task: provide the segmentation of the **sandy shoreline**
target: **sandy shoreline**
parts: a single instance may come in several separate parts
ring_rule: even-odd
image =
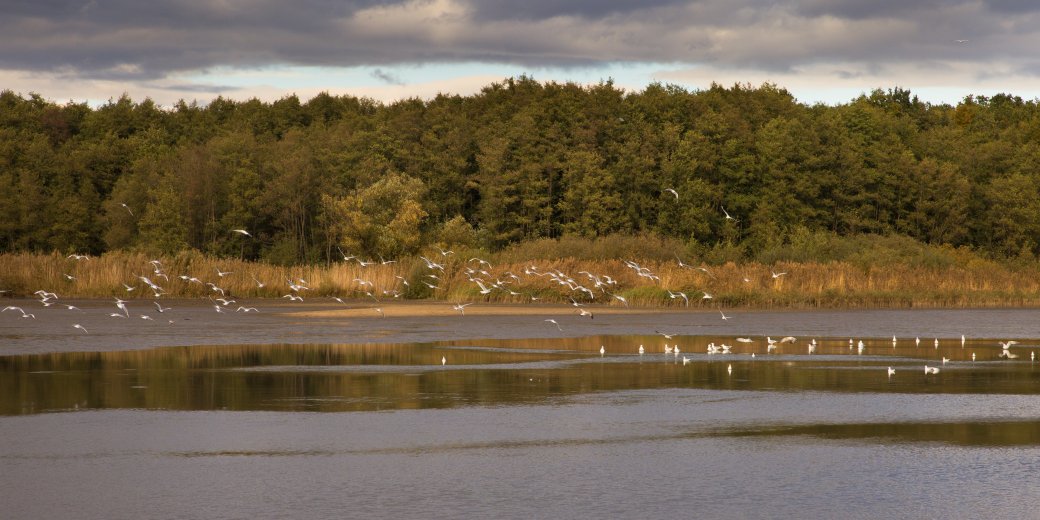
[[[455,309],[453,304],[445,302],[396,302],[365,305],[361,302],[353,302],[342,308],[294,311],[293,315],[302,317],[331,318],[381,317],[376,309],[380,309],[385,317],[479,316],[558,316],[570,314],[579,315],[579,308],[571,305],[551,304],[523,305],[516,304],[478,303],[466,305],[462,312]],[[672,309],[611,307],[601,306],[582,306],[580,308],[592,313],[592,319],[599,315],[659,314],[673,312],[715,312],[707,309],[695,309],[683,311]]]

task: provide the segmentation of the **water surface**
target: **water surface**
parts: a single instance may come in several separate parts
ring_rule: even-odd
[[[691,315],[621,318],[598,329],[584,322],[562,321],[565,333],[547,333],[540,318],[514,317],[437,324],[416,318],[377,320],[350,337],[371,341],[329,341],[343,325],[320,321],[313,336],[303,324],[291,334],[282,329],[296,318],[212,317],[196,308],[189,333],[125,334],[130,322],[100,321],[90,338],[69,333],[61,322],[17,323],[16,340],[0,350],[0,454],[0,517],[21,518],[286,518],[529,518],[584,517],[725,518],[1032,517],[1040,483],[1032,462],[1040,455],[1040,365],[1029,358],[1040,346],[1027,323],[990,321],[1019,314],[911,313],[912,320],[895,313],[760,313],[754,326],[681,326]],[[957,331],[985,321],[995,335],[967,334],[963,344]],[[789,334],[799,338],[770,352],[764,338]],[[708,343],[733,345],[729,354],[707,354]],[[1006,360],[997,341],[1018,338]],[[183,346],[155,346],[153,341],[183,339]],[[939,374],[924,374],[925,365],[939,367]],[[891,329],[905,332],[893,346]],[[678,334],[668,339],[653,330]]]

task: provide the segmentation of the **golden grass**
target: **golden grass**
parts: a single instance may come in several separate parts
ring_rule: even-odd
[[[137,253],[118,252],[79,261],[57,254],[0,254],[0,290],[7,290],[6,296],[27,296],[40,289],[55,292],[64,297],[90,298],[94,297],[151,298],[156,297],[140,277],[145,277],[163,288],[169,297],[194,297],[219,296],[210,283],[237,297],[280,298],[290,293],[289,281],[310,287],[299,294],[306,298],[335,296],[376,301],[392,301],[409,297],[454,302],[491,302],[529,305],[533,303],[568,303],[573,299],[623,308],[619,295],[634,307],[686,307],[681,297],[671,298],[669,291],[686,293],[690,308],[720,308],[991,307],[1040,305],[1040,270],[1036,266],[1015,268],[994,262],[974,261],[965,266],[906,266],[864,267],[845,262],[811,263],[782,262],[772,265],[749,263],[702,266],[706,271],[680,267],[675,260],[638,262],[658,279],[640,276],[622,260],[582,260],[567,258],[498,264],[493,255],[488,258],[494,266],[484,274],[467,272],[482,266],[458,255],[430,258],[443,264],[444,270],[430,270],[420,258],[405,258],[391,264],[374,264],[363,267],[354,262],[320,266],[287,267],[211,257],[195,253],[157,258],[166,277],[154,272],[152,257]],[[553,280],[549,272],[561,272],[594,291],[595,299]],[[484,296],[469,278],[478,276],[487,287],[499,282],[501,287]],[[581,271],[616,280],[616,284],[596,289],[592,278]],[[181,276],[198,278],[202,283],[184,281]],[[774,279],[772,272],[787,273]],[[701,298],[706,291],[713,299]],[[266,284],[260,288],[253,278]],[[220,277],[218,271],[232,273]]]

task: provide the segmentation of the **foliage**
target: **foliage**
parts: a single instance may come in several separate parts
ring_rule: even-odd
[[[414,255],[433,244],[517,255],[551,249],[575,258],[694,257],[716,264],[752,261],[845,261],[860,265],[894,262],[948,263],[947,252],[968,248],[987,258],[1034,262],[1040,250],[1040,104],[1010,95],[969,96],[956,106],[924,104],[905,89],[877,90],[836,106],[803,106],[775,84],[718,86],[696,91],[656,83],[639,92],[626,92],[607,82],[586,87],[518,77],[490,85],[477,94],[381,104],[366,99],[322,94],[304,103],[293,95],[271,103],[217,99],[205,106],[182,102],[168,108],[122,96],[96,108],[0,91],[0,252],[196,251],[220,257],[292,265],[334,262],[340,251],[370,259]],[[905,255],[904,239],[937,254]],[[252,239],[233,233],[231,229],[248,229]]]

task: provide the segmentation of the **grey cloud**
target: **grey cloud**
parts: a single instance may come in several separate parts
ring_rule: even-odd
[[[197,84],[183,83],[159,84],[153,83],[144,83],[142,86],[149,89],[155,89],[176,92],[209,93],[224,94],[241,90],[241,87],[236,86],[224,85]]]
[[[1026,13],[1036,13],[1040,12],[1040,5],[1034,0],[989,0],[983,2],[989,10],[999,13],[1019,14]]]
[[[373,77],[388,84],[393,85],[398,85],[402,84],[401,80],[394,75],[377,68],[371,72]]]
[[[875,0],[871,1],[853,0],[807,0],[796,4],[796,11],[801,14],[814,17],[823,16],[832,16],[840,18],[857,19],[903,17],[925,12],[933,12],[956,3],[939,0],[910,1],[904,0]]]
[[[498,20],[541,20],[558,16],[574,16],[589,19],[598,19],[613,15],[642,11],[659,7],[687,4],[689,0],[573,0],[569,1],[551,0],[529,0],[525,1],[505,0],[469,0],[477,21]]]
[[[879,61],[951,60],[989,62],[999,59],[1028,63],[1039,46],[1040,8],[1024,0],[996,0],[963,2],[888,0],[791,0],[776,2],[757,0],[593,0],[559,1],[453,0],[460,8],[439,16],[434,10],[450,0],[345,1],[327,0],[257,0],[249,2],[194,0],[143,2],[139,0],[6,1],[0,23],[0,69],[60,71],[70,76],[122,80],[157,80],[173,72],[220,67],[243,68],[282,64],[385,67],[389,65],[463,61],[507,62],[533,66],[594,66],[601,63],[644,61],[709,64],[719,67],[788,71],[816,63],[871,63]],[[400,9],[379,19],[355,17],[374,6]],[[381,68],[373,76],[388,83],[399,82]],[[406,7],[434,12],[402,14]],[[969,45],[956,45],[953,39],[970,39]]]

